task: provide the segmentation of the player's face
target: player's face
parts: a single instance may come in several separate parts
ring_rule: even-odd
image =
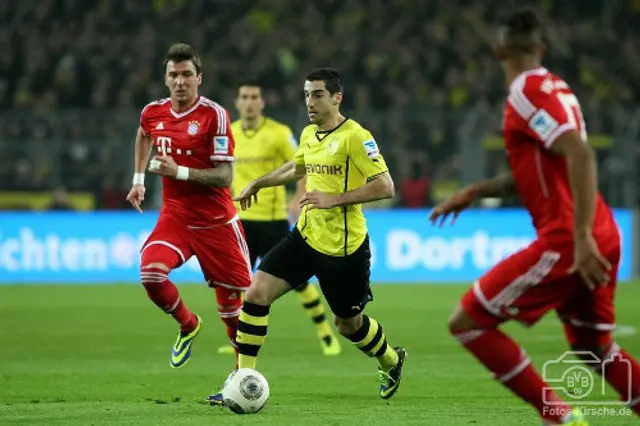
[[[261,115],[264,108],[264,101],[261,95],[261,91],[260,87],[246,86],[241,86],[238,91],[238,94],[236,100],[236,107],[242,119],[243,118],[253,119]]]
[[[198,74],[195,66],[193,62],[189,60],[180,62],[168,61],[165,74],[165,83],[171,94],[171,98],[179,103],[190,103],[197,97],[198,91],[198,87],[202,81],[201,74]]]
[[[329,116],[337,111],[343,95],[339,92],[332,95],[329,92],[326,88],[324,81],[305,81],[304,88],[304,92],[308,116],[312,124],[320,124],[326,120]]]

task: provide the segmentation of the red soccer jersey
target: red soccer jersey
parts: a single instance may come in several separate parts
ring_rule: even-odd
[[[573,241],[573,198],[569,181],[567,165],[564,158],[552,153],[549,149],[558,138],[567,131],[574,130],[579,132],[583,141],[587,144],[587,132],[578,100],[565,81],[543,68],[538,68],[523,73],[515,79],[511,85],[504,113],[504,137],[507,155],[521,200],[530,213],[539,238],[567,241]],[[619,237],[612,213],[599,193],[597,197],[593,234],[595,238],[601,245],[617,241]]]
[[[151,135],[158,155],[171,155],[179,166],[202,169],[215,167],[217,163],[233,161],[235,144],[229,123],[229,116],[227,111],[217,103],[201,96],[189,110],[177,114],[173,109],[169,98],[149,103],[141,112],[141,129],[145,135]],[[225,223],[237,216],[229,188],[215,188],[188,181],[181,181],[163,176],[163,205],[160,214],[178,216],[188,225],[208,227]]]

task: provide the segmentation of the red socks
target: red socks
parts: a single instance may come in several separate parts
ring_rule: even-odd
[[[197,318],[186,306],[181,299],[177,288],[169,279],[166,271],[160,268],[148,267],[143,267],[141,274],[142,283],[145,288],[150,299],[161,309],[167,313],[171,314],[176,321],[180,324],[181,331],[186,332],[193,331],[197,325]]]
[[[546,391],[543,396],[544,389],[548,387],[534,368],[525,352],[511,339],[498,329],[476,329],[452,333],[483,365],[493,372],[496,379],[525,401],[534,406],[544,420],[556,423],[562,423],[563,418],[571,412],[571,408],[565,404],[553,391]]]

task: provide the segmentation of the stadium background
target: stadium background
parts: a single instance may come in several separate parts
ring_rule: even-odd
[[[499,130],[506,83],[489,49],[491,26],[506,4],[535,4],[547,19],[549,52],[544,64],[568,80],[579,97],[600,168],[600,188],[615,210],[624,239],[624,287],[618,307],[623,325],[639,326],[636,237],[640,154],[640,111],[637,107],[640,69],[640,0],[515,2],[488,0],[317,0],[313,1],[183,0],[8,0],[0,4],[0,284],[32,284],[0,286],[0,323],[3,329],[3,347],[12,349],[0,367],[0,376],[9,383],[0,392],[0,424],[175,424],[172,415],[185,414],[178,401],[200,399],[204,376],[208,392],[228,370],[225,365],[212,371],[207,357],[195,359],[191,372],[171,375],[164,363],[171,324],[154,310],[137,283],[138,245],[153,226],[160,201],[159,182],[150,177],[144,216],[133,213],[124,199],[131,183],[133,142],[141,108],[150,100],[166,96],[161,70],[162,56],[171,42],[190,42],[202,55],[204,75],[202,93],[228,107],[233,116],[235,85],[245,77],[257,77],[265,84],[266,114],[289,124],[297,132],[307,124],[301,89],[305,73],[316,66],[333,66],[343,70],[345,90],[344,112],[371,129],[388,162],[398,190],[394,201],[368,206],[374,252],[373,280],[379,283],[373,308],[392,337],[405,340],[412,353],[411,376],[398,407],[406,425],[426,415],[431,420],[414,424],[468,424],[469,416],[484,424],[517,424],[531,412],[493,384],[468,383],[474,394],[460,406],[459,387],[444,395],[458,407],[457,413],[446,412],[414,395],[439,395],[451,382],[485,376],[442,330],[450,308],[465,288],[461,286],[401,285],[405,283],[469,283],[500,258],[527,243],[534,236],[527,216],[515,201],[501,206],[489,199],[477,210],[464,215],[455,228],[434,229],[427,223],[428,208],[464,183],[505,170]],[[360,357],[351,350],[333,368],[322,367],[303,384],[293,380],[291,371],[306,371],[322,362],[304,322],[295,301],[285,298],[274,312],[275,327],[261,368],[276,387],[269,412],[274,424],[293,423],[288,403],[310,414],[305,424],[341,424],[340,413],[348,412],[370,425],[385,421],[388,411],[369,408],[369,391],[343,379],[360,370]],[[214,304],[203,285],[184,287],[183,294],[207,318],[212,330],[199,350],[215,354],[214,342],[224,341],[215,328]],[[544,323],[528,344],[534,361],[548,360],[566,349],[560,339],[548,338],[558,327]],[[353,399],[337,400],[308,390],[334,388],[336,379]],[[176,271],[176,281],[200,283],[197,263]],[[204,424],[209,412],[202,411],[189,423],[184,416],[179,424]],[[140,332],[124,320],[125,316],[152,327]],[[402,326],[426,315],[416,332]],[[129,283],[125,286],[90,286],[94,283]]]
[[[346,93],[343,111],[371,129],[388,161],[397,186],[397,199],[367,207],[384,209],[389,218],[371,226],[375,244],[383,254],[391,275],[395,263],[412,270],[411,281],[471,280],[484,268],[474,266],[472,253],[484,250],[473,233],[474,226],[489,238],[489,262],[520,246],[532,234],[523,213],[515,213],[513,227],[501,226],[500,217],[484,212],[481,221],[469,220],[444,233],[431,229],[425,221],[390,209],[426,209],[466,182],[497,173],[506,167],[499,132],[505,87],[502,72],[490,52],[491,28],[498,12],[481,1],[318,1],[314,2],[170,1],[106,1],[36,0],[5,2],[0,8],[3,24],[0,33],[0,137],[0,207],[4,210],[50,210],[129,211],[130,221],[119,213],[123,233],[99,232],[107,215],[77,217],[71,229],[58,216],[6,215],[0,240],[0,269],[7,272],[0,281],[40,281],[39,277],[61,281],[82,276],[72,270],[85,268],[87,280],[126,278],[135,280],[135,245],[154,224],[153,215],[141,223],[124,199],[131,183],[133,140],[141,109],[150,100],[166,96],[160,64],[168,45],[178,40],[192,43],[202,55],[204,74],[202,93],[226,105],[235,117],[233,102],[237,82],[255,76],[264,83],[267,114],[288,124],[298,133],[307,123],[301,89],[305,73],[317,66],[334,66],[343,70]],[[636,106],[640,63],[637,34],[638,2],[609,2],[588,0],[577,9],[568,1],[542,1],[538,5],[547,17],[549,52],[544,64],[567,78],[581,100],[592,144],[598,151],[601,189],[612,206],[632,210],[638,205],[640,111]],[[149,175],[147,212],[160,205],[159,180]],[[72,241],[72,247],[55,254],[45,240],[51,236]],[[629,251],[635,242],[631,218],[623,227]],[[46,258],[58,256],[77,259],[66,267]],[[467,274],[455,275],[455,259],[461,255]],[[92,253],[94,259],[81,259],[74,240]],[[405,254],[408,259],[389,260],[386,252]],[[473,247],[466,256],[453,253],[470,243]],[[131,275],[110,274],[111,269],[130,269]],[[633,268],[636,256],[628,251],[625,257]],[[387,275],[374,271],[374,279],[388,281]],[[107,252],[107,264],[96,258]],[[441,265],[440,274],[428,265]],[[99,239],[102,247],[90,246]]]

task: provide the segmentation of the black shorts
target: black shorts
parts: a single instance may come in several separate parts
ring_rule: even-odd
[[[350,255],[342,257],[331,256],[318,252],[307,243],[296,228],[288,233],[287,237],[283,239],[267,254],[259,265],[258,269],[287,281],[290,285],[303,282],[315,275],[318,279],[321,289],[330,308],[336,316],[345,319],[351,318],[361,313],[368,302],[374,299],[370,287],[370,253],[368,236],[356,251]]]
[[[262,258],[276,245],[284,238],[286,237],[289,231],[289,224],[287,220],[267,221],[259,221],[243,220],[242,222],[245,234],[245,237],[249,251],[252,269],[254,267],[258,257]]]

